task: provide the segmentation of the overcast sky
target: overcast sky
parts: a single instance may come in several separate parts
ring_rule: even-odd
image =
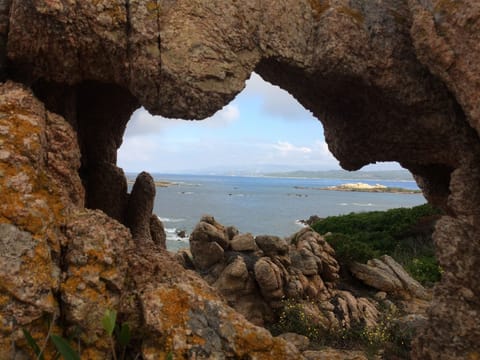
[[[118,165],[128,172],[138,172],[144,170],[157,173],[193,173],[258,172],[300,170],[321,170],[340,169],[338,162],[329,151],[325,142],[322,125],[287,92],[266,82],[258,75],[254,73],[246,84],[246,88],[229,104],[210,118],[200,121],[189,121],[170,119],[151,115],[143,108],[136,110],[128,124],[122,145],[118,152]],[[368,168],[377,170],[386,169],[399,169],[398,164],[384,164]]]

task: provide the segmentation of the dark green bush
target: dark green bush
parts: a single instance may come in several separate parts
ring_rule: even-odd
[[[414,258],[406,264],[405,268],[415,279],[423,284],[431,286],[436,282],[440,280],[441,270],[434,256],[422,256],[424,257]]]
[[[386,254],[391,256],[405,267],[413,277],[424,284],[429,285],[441,278],[439,268],[434,255],[433,243],[431,237],[433,219],[441,213],[430,205],[426,204],[412,208],[401,208],[382,211],[359,213],[353,213],[341,216],[334,216],[323,219],[313,225],[313,229],[321,234],[330,233],[326,240],[335,248],[337,259],[341,265],[345,266],[354,261],[364,263],[370,259]]]

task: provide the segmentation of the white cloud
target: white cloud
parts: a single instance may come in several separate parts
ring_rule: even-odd
[[[306,119],[311,120],[312,117],[312,113],[304,108],[291,94],[277,86],[265,81],[257,73],[252,73],[251,77],[246,83],[248,92],[255,96],[260,96],[262,99],[262,111],[266,114],[275,117],[287,120],[302,120]]]
[[[284,141],[278,141],[276,145],[275,143],[272,147],[279,151],[282,156],[286,156],[290,154],[308,154],[312,152],[312,149],[308,147],[302,146],[298,147],[288,142]]]
[[[127,125],[127,129],[125,133],[125,138],[136,136],[144,136],[156,134],[160,134],[169,128],[185,124],[183,122],[191,120],[171,119],[160,116],[153,116],[145,109],[142,106],[133,113]],[[236,105],[229,104],[220,110],[211,117],[201,121],[202,126],[215,127],[221,127],[226,126],[240,118],[240,111]]]
[[[228,104],[212,116],[212,117],[202,120],[207,125],[215,127],[221,127],[226,126],[232,123],[240,118],[240,111],[236,105],[232,104]]]

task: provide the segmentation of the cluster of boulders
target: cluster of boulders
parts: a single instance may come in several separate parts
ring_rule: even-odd
[[[204,216],[190,236],[190,250],[184,250],[177,253],[177,258],[188,268],[196,270],[211,285],[218,289],[230,305],[252,322],[259,325],[265,325],[273,322],[289,300],[295,301],[314,322],[327,330],[336,327],[348,327],[354,323],[362,323],[368,326],[376,324],[378,313],[374,301],[361,297],[357,298],[349,292],[337,289],[336,283],[339,278],[339,266],[334,256],[334,250],[323,237],[307,226],[287,239],[264,235],[255,237],[249,233],[241,234],[235,227],[226,227],[217,222],[212,216]]]

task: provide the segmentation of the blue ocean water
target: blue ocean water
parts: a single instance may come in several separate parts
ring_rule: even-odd
[[[217,176],[191,175],[168,175],[154,174],[155,179],[168,181],[175,183],[167,187],[158,187],[153,212],[158,215],[163,222],[167,232],[167,246],[171,251],[188,246],[188,235],[204,214],[212,215],[222,224],[235,226],[242,232],[250,232],[255,235],[265,234],[287,236],[301,229],[300,219],[308,219],[313,213],[321,217],[365,211],[382,210],[399,207],[410,207],[426,203],[425,198],[420,194],[404,194],[328,191],[315,189],[344,183],[359,182],[412,189],[419,189],[414,181],[401,181],[322,179],[279,178],[265,177]],[[186,230],[187,239],[180,239],[176,233],[180,230]]]

